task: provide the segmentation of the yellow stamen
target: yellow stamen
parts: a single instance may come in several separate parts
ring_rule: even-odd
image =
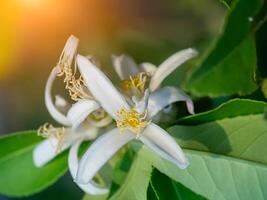
[[[68,61],[68,57],[63,55],[58,64],[58,66],[60,70],[58,74],[58,76],[62,76],[65,75],[64,82],[66,85],[65,87],[68,91],[71,98],[75,101],[77,101],[81,99],[92,99],[92,97],[87,90],[83,79],[80,75],[79,78],[76,78],[76,64],[74,72],[72,70],[71,65]]]
[[[135,108],[127,109],[123,107],[117,113],[117,120],[116,118],[117,127],[121,130],[119,131],[123,131],[127,129],[132,131],[132,132],[136,134],[137,138],[138,137],[142,129],[146,127],[150,122],[151,121],[147,121],[147,111],[143,114],[141,114],[134,109]]]
[[[134,76],[130,76],[130,79],[122,81],[122,89],[126,91],[127,92],[136,92],[139,94],[137,95],[142,95],[144,92],[146,85],[146,84],[148,81],[149,77],[148,73],[143,72]]]
[[[55,128],[52,124],[46,123],[38,129],[37,134],[45,138],[54,138],[58,140],[57,146],[56,148],[56,152],[59,152],[62,148],[64,143],[65,135],[65,131],[64,127],[60,128]]]

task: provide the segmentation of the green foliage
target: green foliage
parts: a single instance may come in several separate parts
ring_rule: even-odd
[[[255,162],[248,161],[237,159],[231,157],[219,155],[218,154],[206,153],[199,151],[187,150],[186,154],[190,162],[190,166],[185,170],[176,169],[178,168],[170,163],[165,161],[148,149],[144,148],[139,152],[159,170],[163,173],[175,180],[178,181],[195,192],[209,199],[213,200],[227,199],[231,200],[236,199],[249,199],[247,200],[255,199],[259,200],[267,198],[267,170],[266,166],[260,164]]]
[[[226,21],[223,31],[215,45],[203,60],[200,66],[193,74],[186,85],[186,88],[196,95],[199,96],[218,96],[236,94],[242,95],[252,93],[257,87],[254,80],[254,76],[256,67],[256,53],[253,35],[252,33],[254,17],[262,6],[262,1],[260,0],[253,1],[247,0],[239,0],[232,6]]]
[[[232,99],[227,102],[222,104],[218,107],[212,110],[205,112],[185,117],[177,121],[178,124],[189,125],[194,125],[213,121],[226,118],[230,118],[238,116],[242,116],[252,114],[256,114],[263,113],[264,109],[267,107],[267,103],[261,101],[257,101],[248,99]]]
[[[38,168],[34,166],[32,158],[32,152],[36,144],[42,140],[37,135],[35,131],[30,131],[28,132],[24,132],[13,134],[9,136],[0,138],[0,180],[0,193],[10,196],[26,196],[37,192],[47,187],[53,183],[66,172],[67,168],[67,158],[66,154],[58,156],[59,157],[42,168]]]
[[[175,126],[170,128],[168,132],[170,132],[173,136],[177,138],[179,144],[183,147],[187,149],[191,149],[210,152],[218,154],[230,155],[230,156],[253,161],[265,164],[267,164],[267,157],[265,156],[267,153],[266,144],[267,146],[267,122],[262,114],[257,115],[252,115],[236,117],[231,119],[224,119],[195,126]]]

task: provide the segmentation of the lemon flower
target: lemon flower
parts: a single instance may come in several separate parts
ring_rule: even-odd
[[[42,167],[66,149],[70,147],[68,162],[70,172],[73,178],[76,175],[78,167],[78,152],[80,144],[84,141],[95,139],[99,132],[100,128],[108,125],[112,120],[94,99],[84,84],[82,77],[76,77],[76,69],[73,71],[71,67],[75,58],[78,45],[78,39],[72,35],[67,41],[60,57],[58,64],[52,70],[47,81],[45,89],[45,104],[50,114],[54,119],[56,121],[64,127],[57,128],[47,123],[38,130],[38,134],[46,138],[36,146],[33,152],[33,158],[34,164],[38,167]],[[64,76],[64,81],[71,98],[76,102],[72,106],[63,98],[57,95],[55,103],[54,102],[51,94],[54,81],[59,76]],[[92,181],[86,184],[77,184],[81,189],[87,193],[94,194],[103,194],[108,192],[107,188],[98,187],[98,185]],[[78,116],[73,110],[77,110],[80,111]]]
[[[90,182],[99,170],[121,147],[135,138],[141,141],[159,155],[165,159],[172,162],[183,169],[188,166],[188,162],[181,148],[167,132],[151,121],[154,112],[148,106],[149,90],[146,90],[141,98],[133,98],[132,102],[126,99],[124,95],[118,91],[104,73],[85,57],[78,55],[77,58],[77,64],[87,86],[95,98],[101,106],[117,123],[117,127],[97,138],[94,142],[88,149],[80,161],[76,178],[76,182],[83,184]]]
[[[158,67],[148,62],[142,63],[138,66],[132,58],[128,55],[112,56],[113,66],[118,75],[122,81],[122,88],[127,91],[130,91],[130,95],[138,96],[144,92],[144,88],[146,84],[149,89],[151,93],[150,98],[148,105],[152,111],[154,116],[160,109],[169,105],[172,103],[180,101],[185,101],[187,106],[188,112],[192,114],[194,113],[193,103],[190,97],[181,90],[177,88],[173,87],[167,87],[159,88],[164,79],[168,76],[175,70],[184,63],[198,54],[196,50],[191,48],[188,48],[175,53],[161,63]]]

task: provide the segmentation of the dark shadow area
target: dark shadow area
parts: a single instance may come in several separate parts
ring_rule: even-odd
[[[212,123],[207,123],[195,126],[175,126],[169,129],[167,131],[179,140],[182,140],[178,143],[184,148],[196,150],[205,151],[221,154],[226,154],[230,153],[232,149],[231,146],[229,139],[224,130],[219,124],[215,122],[210,122]]]

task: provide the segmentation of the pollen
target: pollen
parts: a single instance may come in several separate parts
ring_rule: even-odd
[[[69,94],[72,99],[72,100],[77,101],[83,99],[92,99],[92,97],[89,93],[86,86],[85,85],[84,80],[80,75],[77,79],[76,74],[76,63],[75,66],[74,73],[73,71],[70,63],[68,57],[63,55],[60,59],[60,60],[57,66],[59,67],[58,77],[59,76],[64,76],[65,89],[68,90]]]
[[[142,129],[146,127],[150,122],[151,121],[147,121],[147,112],[146,112],[143,114],[141,114],[134,109],[135,108],[127,109],[123,107],[117,113],[117,118],[116,120],[117,126],[120,130],[122,132],[125,130],[129,130],[136,134],[136,137],[139,137],[139,135]]]
[[[122,85],[122,89],[127,92],[134,92],[139,94],[137,95],[141,95],[143,94],[146,87],[146,83],[148,82],[149,77],[148,73],[142,72],[134,76],[129,76],[131,77],[127,80],[123,80],[121,84]]]
[[[59,152],[62,148],[64,144],[65,136],[65,131],[64,127],[59,128],[55,128],[52,124],[46,123],[40,127],[37,131],[38,136],[41,136],[45,138],[54,138],[58,140],[58,142],[56,148],[56,152]]]

